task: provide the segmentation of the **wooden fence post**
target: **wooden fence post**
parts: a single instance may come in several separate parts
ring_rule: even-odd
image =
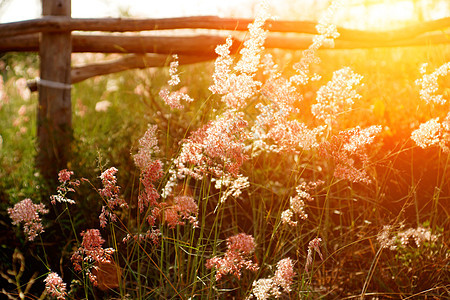
[[[71,32],[48,32],[41,34],[39,54],[40,52],[40,79],[38,83],[39,95],[39,103],[37,121],[37,134],[38,152],[36,160],[37,166],[44,177],[49,180],[55,182],[57,174],[60,169],[67,168],[67,163],[70,156],[72,138],[73,140],[71,101],[71,53],[72,49],[71,36]],[[42,10],[43,16],[65,16],[70,18],[71,14],[71,0],[42,0]]]

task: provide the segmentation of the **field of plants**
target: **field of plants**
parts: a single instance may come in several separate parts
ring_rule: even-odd
[[[178,66],[176,54],[169,60],[166,68],[135,70],[95,78],[73,85],[73,145],[67,169],[61,170],[56,183],[47,182],[35,167],[37,94],[28,92],[25,81],[38,76],[38,57],[33,54],[8,53],[0,57],[0,294],[11,299],[425,299],[450,299],[450,75],[450,45],[344,50],[317,50],[326,42],[332,42],[339,34],[325,15],[317,28],[319,33],[307,51],[265,50],[263,45],[267,32],[261,28],[269,14],[261,8],[237,56],[229,56],[230,40],[216,49],[218,56],[215,61],[184,66]],[[72,63],[104,59],[103,55],[75,54]]]

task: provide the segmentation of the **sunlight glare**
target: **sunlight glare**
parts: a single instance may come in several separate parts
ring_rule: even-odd
[[[417,21],[415,6],[412,0],[379,0],[370,2],[366,5],[360,5],[360,8],[366,12],[361,14],[362,17],[359,21],[363,23],[367,29],[376,30],[387,30],[395,28],[402,27]]]

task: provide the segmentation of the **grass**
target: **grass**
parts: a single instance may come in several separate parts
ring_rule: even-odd
[[[305,99],[299,104],[300,113],[289,116],[314,127],[320,122],[310,114],[310,105],[315,103],[317,91],[330,80],[334,71],[347,65],[363,77],[364,86],[356,87],[362,98],[338,117],[337,127],[323,136],[323,141],[328,141],[340,131],[358,126],[382,125],[382,131],[368,150],[369,163],[366,170],[372,179],[372,184],[353,182],[334,176],[336,162],[321,155],[318,149],[296,151],[264,152],[245,161],[239,170],[251,183],[239,196],[218,202],[226,189],[216,189],[212,174],[199,180],[188,176],[181,180],[175,195],[164,200],[169,208],[177,195],[191,195],[198,205],[198,228],[190,224],[169,226],[163,213],[155,226],[161,234],[157,245],[150,240],[122,242],[127,233],[144,233],[151,228],[145,219],[152,212],[138,213],[138,199],[144,187],[139,180],[141,175],[132,158],[139,150],[139,141],[150,123],[157,125],[160,152],[152,154],[164,164],[163,176],[154,182],[157,191],[161,192],[170,176],[167,172],[173,159],[180,153],[182,144],[191,134],[225,110],[224,104],[208,90],[214,70],[213,62],[180,67],[181,81],[195,100],[180,111],[171,110],[157,95],[169,78],[166,68],[130,71],[87,80],[73,86],[74,156],[67,167],[79,178],[86,178],[68,197],[76,201],[77,205],[51,204],[48,197],[56,192],[50,189],[34,167],[35,145],[35,121],[37,97],[34,93],[28,101],[20,95],[15,84],[20,77],[33,78],[36,72],[36,56],[9,56],[7,61],[9,67],[2,72],[9,100],[0,107],[0,179],[1,263],[5,293],[16,296],[29,284],[28,297],[39,298],[44,288],[43,280],[50,270],[59,273],[67,285],[68,298],[189,299],[244,299],[250,295],[254,281],[275,276],[277,262],[286,257],[293,259],[295,274],[290,290],[281,294],[285,298],[326,299],[371,299],[379,297],[389,299],[450,298],[449,241],[449,215],[448,154],[437,147],[419,148],[410,138],[411,132],[424,122],[436,116],[446,117],[448,106],[434,107],[421,102],[415,80],[421,76],[418,70],[421,64],[427,62],[431,71],[449,60],[450,49],[447,45],[403,48],[358,50],[335,50],[319,52],[322,62],[314,68],[323,79],[298,88]],[[106,241],[103,246],[116,249],[112,259],[119,268],[109,266],[109,273],[120,272],[118,287],[101,289],[90,282],[85,272],[75,272],[69,258],[81,243],[80,232],[97,227]],[[218,270],[206,268],[206,261],[214,256],[223,257],[227,250],[227,238],[244,232],[254,238],[257,247],[246,259],[259,264],[257,272],[243,270],[240,278],[228,274],[218,281],[215,277]],[[22,230],[12,224],[6,210],[25,198],[44,203],[52,211],[43,218],[45,229],[33,243],[28,241]],[[98,217],[107,200],[97,190],[103,187],[99,175],[110,167],[116,167],[120,195],[128,204],[128,208],[114,210],[119,220],[100,229]],[[306,218],[293,227],[282,223],[281,213],[288,208],[299,183],[320,180],[325,183],[309,191],[314,200],[305,204]],[[410,228],[424,227],[438,237],[417,247],[411,239],[409,243],[396,245],[396,250],[382,248],[378,237],[384,225],[393,225],[391,235],[396,236]],[[278,66],[285,66],[284,75],[289,77],[291,64],[300,60],[301,52],[272,51]],[[319,236],[322,240],[321,251],[325,259],[320,260],[316,252],[309,272],[305,271],[309,242]],[[254,121],[257,113],[254,103],[265,99],[257,93],[242,110],[248,122]],[[95,111],[97,101],[108,101],[112,104],[106,112]],[[448,98],[448,79],[442,78],[440,91]],[[19,109],[24,105],[27,111],[15,125]],[[25,271],[15,272],[22,263]],[[85,263],[84,268],[93,267]]]

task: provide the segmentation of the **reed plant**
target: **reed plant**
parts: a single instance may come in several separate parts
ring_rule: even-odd
[[[288,53],[264,50],[266,34],[263,25],[271,15],[262,3],[237,56],[230,56],[231,39],[216,48],[217,58],[214,63],[179,67],[176,54],[169,59],[167,69],[130,71],[77,84],[73,90],[74,132],[74,155],[67,168],[58,173],[58,187],[47,186],[33,165],[34,95],[26,95],[16,75],[5,72],[0,88],[0,151],[1,223],[5,224],[1,275],[4,281],[1,292],[10,298],[103,299],[352,299],[450,297],[448,183],[448,144],[450,128],[448,113],[448,46],[404,49],[351,50],[322,53],[319,48],[339,37],[330,15],[339,8],[335,2],[320,20],[313,43],[306,51]]]

